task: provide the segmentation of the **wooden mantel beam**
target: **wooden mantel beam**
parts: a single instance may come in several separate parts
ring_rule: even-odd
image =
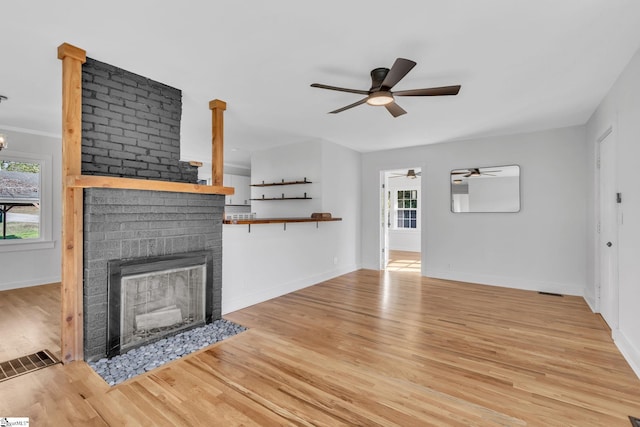
[[[83,189],[70,187],[67,183],[67,176],[81,175],[82,115],[82,65],[86,60],[86,51],[66,43],[58,47],[58,59],[62,60],[62,213],[62,239],[61,294],[61,359],[63,363],[83,359]]]
[[[209,107],[212,111],[212,185],[222,187],[223,185],[224,161],[224,130],[223,121],[224,123],[223,113],[226,109],[226,102],[216,99],[209,102]]]

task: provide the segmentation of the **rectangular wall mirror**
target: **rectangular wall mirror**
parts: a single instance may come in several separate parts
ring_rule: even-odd
[[[474,212],[520,212],[520,167],[516,165],[461,169],[452,170],[450,175],[451,189],[451,211],[455,213]]]

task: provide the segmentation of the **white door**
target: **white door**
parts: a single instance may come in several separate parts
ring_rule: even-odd
[[[388,178],[387,174],[383,172],[381,175],[381,210],[380,214],[381,228],[381,248],[380,269],[384,271],[389,261],[389,238],[390,216],[390,197],[388,187]]]
[[[616,174],[616,157],[615,134],[609,130],[599,141],[599,195],[600,203],[599,210],[600,224],[599,247],[600,269],[600,282],[599,303],[600,312],[613,332],[618,328],[618,308],[619,304],[618,295],[618,208]]]

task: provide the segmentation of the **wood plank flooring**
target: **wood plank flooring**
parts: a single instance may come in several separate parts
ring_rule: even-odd
[[[224,316],[252,329],[110,389],[83,361],[51,367],[0,384],[0,416],[30,416],[33,425],[97,425],[354,426],[629,426],[628,415],[640,416],[640,382],[617,350],[603,324],[581,298],[541,295],[533,292],[429,279],[412,273],[361,270]]]
[[[60,359],[60,283],[54,283],[45,285],[23,288],[0,292],[0,362],[16,358],[45,349],[49,350]]]
[[[395,271],[412,272],[420,274],[421,272],[421,252],[390,250],[389,255],[389,259],[386,268],[387,271]]]

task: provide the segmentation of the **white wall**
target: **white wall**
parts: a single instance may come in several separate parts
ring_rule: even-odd
[[[307,177],[314,184],[275,187],[277,192],[307,192],[313,200],[254,202],[255,212],[260,212],[259,217],[309,217],[314,211],[329,212],[343,220],[339,222],[311,223],[288,223],[285,232],[283,224],[270,224],[252,225],[250,234],[247,225],[223,225],[223,267],[222,310],[223,314],[300,289],[357,269],[360,265],[360,154],[340,146],[326,142],[315,142],[290,145],[256,153],[252,159],[252,179],[254,183],[264,181],[298,180]]]
[[[51,230],[51,240],[40,243],[33,242],[16,245],[12,243],[0,246],[0,290],[4,290],[38,285],[60,281],[61,269],[61,255],[60,250],[61,226],[61,139],[23,131],[3,129],[0,126],[0,132],[8,136],[9,147],[0,153],[0,158],[14,154],[25,153],[41,158],[46,157],[51,160],[50,168],[51,176],[42,175],[42,186],[50,189],[49,200],[52,206],[48,218],[44,216],[42,220]],[[43,193],[43,203],[42,216],[46,213],[44,206],[46,196]]]
[[[591,190],[589,194],[589,215],[588,240],[589,256],[588,287],[585,296],[591,306],[595,308],[596,286],[599,280],[597,265],[598,241],[596,230],[596,214],[597,210],[595,160],[597,149],[597,140],[609,126],[613,128],[613,135],[617,143],[617,175],[618,191],[622,193],[622,203],[619,207],[623,220],[619,227],[618,253],[619,257],[619,329],[613,332],[614,340],[633,368],[640,377],[640,320],[638,307],[640,307],[640,264],[638,260],[640,252],[640,193],[637,189],[637,173],[640,156],[640,61],[640,51],[638,51],[587,124],[587,137],[589,144],[589,161]]]
[[[286,145],[267,150],[253,152],[251,162],[252,167],[251,172],[252,184],[265,183],[298,181],[306,178],[312,184],[263,187],[252,187],[251,193],[253,199],[280,197],[303,197],[305,192],[312,200],[252,201],[252,211],[256,213],[257,217],[308,217],[313,212],[321,212],[323,202],[322,197],[323,161],[322,157],[324,142],[307,142]]]
[[[380,170],[394,169],[403,164],[420,162],[422,170],[422,254],[423,272],[426,276],[583,296],[586,276],[586,169],[587,155],[584,126],[539,132],[488,138],[363,154],[363,204],[362,263],[365,268],[379,269],[378,251],[380,238],[378,178]],[[485,167],[512,164],[521,165],[521,211],[517,213],[452,213],[450,209],[450,171],[458,168]]]
[[[419,217],[417,223],[417,229],[399,229],[395,228],[395,218],[392,212],[391,225],[389,232],[389,249],[405,251],[420,252],[421,248],[421,223]],[[396,192],[399,190],[418,190],[418,200],[420,201],[422,197],[420,190],[422,178],[395,177],[388,180],[388,188],[392,196],[392,202],[397,196]],[[418,216],[420,213],[420,209],[418,209]]]

